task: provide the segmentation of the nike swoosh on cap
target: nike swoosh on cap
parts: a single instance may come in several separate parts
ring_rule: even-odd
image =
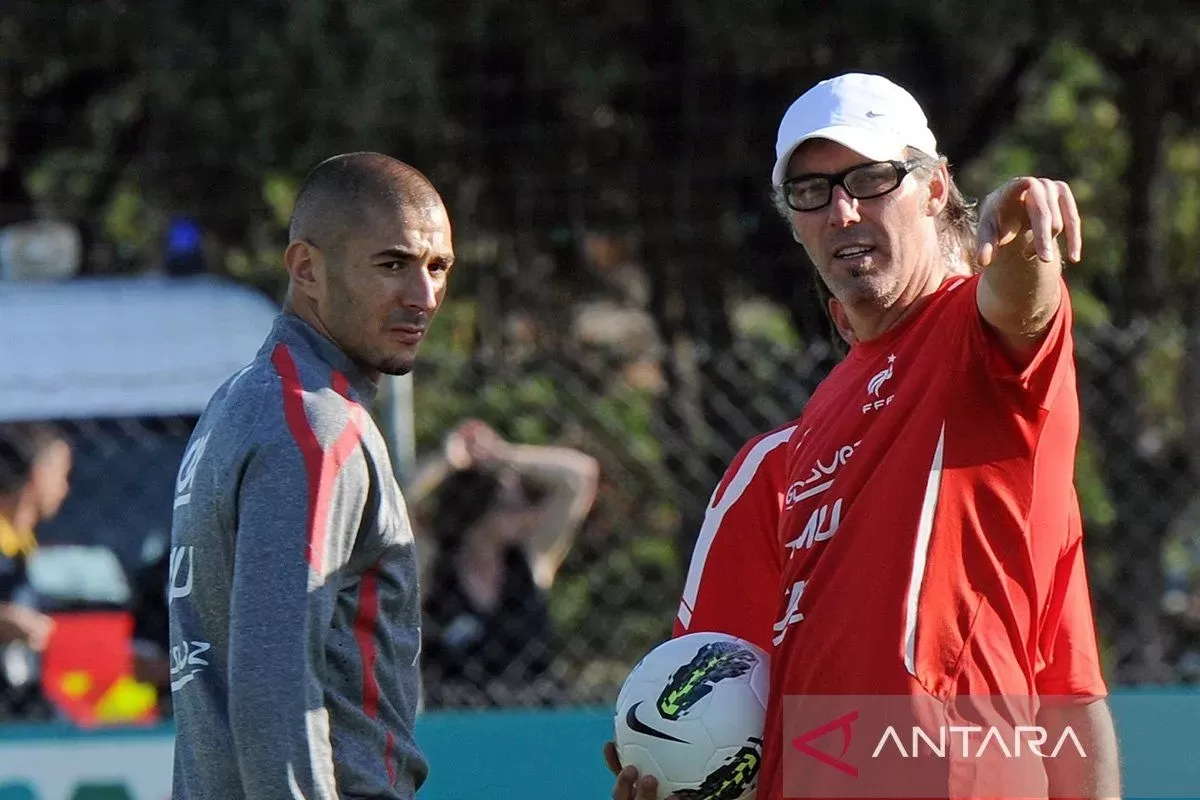
[[[641,700],[630,707],[626,716],[626,723],[631,730],[656,738],[686,744],[691,743],[657,730],[646,725],[639,720],[636,715],[637,708],[642,704]]]

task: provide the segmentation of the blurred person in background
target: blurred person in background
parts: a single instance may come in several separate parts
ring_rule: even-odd
[[[555,685],[549,670],[558,649],[546,593],[595,499],[599,473],[598,461],[579,451],[563,447],[520,445],[508,442],[483,422],[471,419],[447,435],[442,452],[420,466],[411,486],[414,503],[431,496],[426,535],[421,548],[431,548],[424,585],[422,653],[426,702],[431,706],[465,704],[503,705],[518,702],[554,702]]]
[[[53,628],[52,620],[37,609],[38,602],[27,576],[28,560],[37,548],[35,526],[56,515],[68,493],[72,456],[70,445],[58,429],[43,423],[0,423],[0,657],[0,718],[11,716],[24,719],[50,716],[51,712],[38,680],[35,655],[45,649]]]
[[[420,603],[413,531],[384,437],[369,413],[383,376],[408,374],[442,301],[455,258],[449,215],[437,190],[419,170],[380,153],[350,153],[322,161],[306,177],[296,198],[283,259],[289,279],[286,303],[254,361],[220,386],[198,422],[178,470],[167,588],[175,739],[174,800],[365,797],[411,800],[426,780],[430,766],[415,738],[414,725],[419,695]]]

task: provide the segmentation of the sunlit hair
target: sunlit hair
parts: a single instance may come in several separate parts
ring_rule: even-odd
[[[970,274],[979,270],[975,254],[978,217],[976,204],[966,198],[958,186],[951,171],[947,168],[948,180],[948,201],[936,220],[942,252],[951,266],[951,272]],[[905,151],[908,158],[917,162],[917,167],[913,172],[927,182],[938,166],[947,162],[944,156],[935,158],[917,150],[909,148]]]

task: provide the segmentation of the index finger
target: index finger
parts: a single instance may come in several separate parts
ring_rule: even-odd
[[[1054,227],[1054,214],[1057,209],[1053,208],[1045,187],[1041,185],[1034,185],[1023,196],[1023,201],[1029,220],[1030,227],[1034,234],[1034,243],[1039,259],[1044,262],[1052,261],[1055,236]]]

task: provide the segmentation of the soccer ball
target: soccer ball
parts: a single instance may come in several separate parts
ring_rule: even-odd
[[[614,741],[622,765],[634,765],[641,775],[652,775],[659,780],[659,800],[673,793],[683,800],[750,800],[754,796],[760,767],[769,681],[769,657],[761,648],[734,636],[701,631],[669,640],[652,649],[633,669],[621,689],[616,704]]]

